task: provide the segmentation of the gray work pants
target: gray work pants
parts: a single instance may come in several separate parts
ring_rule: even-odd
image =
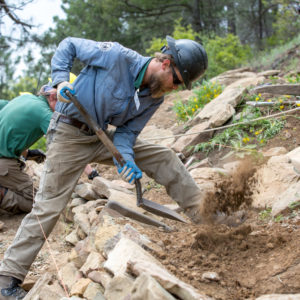
[[[68,124],[60,123],[55,124],[52,119],[47,134],[48,146],[47,156],[40,182],[39,190],[36,196],[32,211],[23,220],[18,230],[12,245],[7,249],[0,267],[0,274],[15,277],[23,281],[32,263],[43,245],[45,240],[40,227],[41,224],[46,235],[50,234],[60,215],[70,199],[73,190],[86,165],[91,162],[95,162],[113,165],[112,156],[98,139],[96,135],[90,136],[86,135],[76,128]],[[137,140],[134,150],[135,154],[135,161],[139,168],[158,183],[165,186],[168,194],[183,208],[195,205],[200,199],[201,191],[174,152],[165,147]],[[108,132],[109,137],[112,138],[114,132]]]
[[[22,212],[30,212],[32,208],[33,202],[33,184],[31,179],[28,174],[23,171],[24,167],[24,163],[23,163],[17,159],[11,158],[0,158],[0,186],[8,189],[6,194],[0,203],[0,209],[10,213],[14,214]]]

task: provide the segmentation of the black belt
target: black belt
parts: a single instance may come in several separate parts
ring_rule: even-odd
[[[74,119],[64,115],[60,115],[58,119],[58,122],[60,122],[68,124],[73,126],[79,129],[86,134],[90,135],[94,135],[95,134],[94,130],[90,129],[87,124],[84,123],[76,119]]]

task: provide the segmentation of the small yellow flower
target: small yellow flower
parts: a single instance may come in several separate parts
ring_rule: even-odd
[[[258,97],[256,97],[255,100],[257,101],[261,98]]]
[[[198,105],[194,106],[197,108],[195,109],[198,109]]]
[[[259,93],[258,96],[261,97],[261,93]]]
[[[249,138],[246,137],[241,140],[245,143],[247,143],[249,140]]]
[[[291,98],[291,96],[289,95],[283,95],[287,98]]]
[[[283,100],[281,99],[279,99],[279,103],[283,103]]]
[[[197,98],[194,98],[194,102],[197,102]]]
[[[299,107],[300,105],[300,103],[295,104]]]
[[[267,102],[272,102],[272,100],[270,99],[268,99]]]
[[[255,135],[258,135],[263,131],[261,130],[258,131],[257,132],[256,130]]]
[[[279,108],[282,110],[283,108],[284,110],[284,106],[282,104]]]
[[[192,112],[196,111],[194,110],[196,109],[192,108]]]
[[[264,141],[262,138],[260,141],[261,144],[265,142]]]
[[[215,94],[217,92],[215,88],[214,91]]]

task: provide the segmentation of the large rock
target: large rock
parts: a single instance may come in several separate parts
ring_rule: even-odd
[[[268,93],[278,95],[293,95],[297,96],[300,95],[300,84],[277,84],[275,85],[269,85],[259,86],[251,90],[252,93]]]
[[[101,222],[98,226],[94,236],[94,238],[93,236],[95,248],[101,253],[106,253],[106,243],[115,236],[121,231],[121,226],[115,223],[113,218],[110,216],[106,214],[105,214],[101,216]]]
[[[152,277],[165,289],[170,293],[177,296],[179,299],[186,300],[192,300],[211,299],[211,298],[201,294],[195,289],[191,286],[181,281],[162,267],[148,260],[144,260],[136,259],[135,257],[131,257],[128,263],[128,267],[135,275],[148,274]]]
[[[118,275],[113,278],[106,289],[104,295],[106,300],[126,299],[125,297],[129,297],[130,300],[130,296],[131,292],[134,281],[133,279],[126,275]]]
[[[222,85],[226,85],[227,86],[240,79],[243,78],[251,77],[255,77],[257,75],[253,72],[248,72],[251,70],[248,68],[238,68],[240,69],[230,70],[225,72],[209,80],[212,82],[217,82]]]
[[[120,240],[112,251],[109,253],[107,261],[104,263],[104,267],[109,271],[115,275],[122,275],[126,273],[127,265],[128,261],[132,259],[136,261],[147,261],[151,262],[155,265],[156,264],[160,266],[161,264],[151,255],[147,252],[141,247],[129,239],[124,237],[120,239]]]
[[[33,300],[37,299],[42,300],[57,299],[61,299],[65,294],[64,290],[62,289],[58,283],[54,280],[53,276],[48,273],[46,273],[37,281],[33,287],[23,299],[24,300]]]
[[[210,128],[210,123],[208,122],[204,122],[198,124],[194,126],[189,130],[182,136],[172,145],[172,149],[177,152],[184,152],[185,149],[189,146],[194,145],[198,143],[204,142],[208,140],[212,137],[213,133],[213,131],[207,132],[202,132],[205,130]]]
[[[80,270],[84,275],[86,278],[90,272],[100,270],[105,260],[101,254],[97,252],[91,252],[88,257],[86,261],[80,269]]]
[[[275,156],[270,158],[266,165],[260,168],[255,175],[256,181],[252,188],[253,192],[252,200],[253,199],[252,205],[258,208],[273,207],[276,201],[282,202],[285,197],[286,190],[291,186],[294,186],[293,188],[291,188],[289,196],[291,196],[294,190],[295,185],[298,181],[299,177],[295,172],[292,165],[289,161],[289,153],[285,155]],[[278,207],[282,207],[282,205],[277,204]]]
[[[92,184],[88,183],[84,183],[82,184],[76,185],[74,192],[82,198],[88,200],[94,200],[98,198],[97,194],[94,191],[92,187]]]
[[[116,183],[113,182],[101,177],[97,177],[93,179],[92,187],[95,193],[100,197],[110,198],[110,197],[113,192],[113,190],[121,191],[121,192],[129,194],[132,194],[132,192]]]
[[[131,300],[142,300],[140,299],[147,300],[177,300],[169,293],[153,278],[148,274],[144,273],[143,273],[135,280],[131,293]]]
[[[91,281],[89,278],[81,278],[73,285],[71,290],[70,293],[71,296],[83,296],[83,295]]]
[[[98,293],[98,295],[102,295],[103,291],[104,293],[103,289],[100,284],[92,282],[87,286],[87,287],[83,295],[84,298],[88,300],[94,300]]]
[[[175,140],[175,138],[172,131],[169,129],[158,128],[153,125],[149,125],[151,126],[146,126],[141,133],[140,132],[139,138],[147,141],[151,143],[158,144],[164,146],[168,146],[172,144]]]
[[[70,262],[65,265],[59,270],[59,274],[62,281],[68,290],[69,291],[70,291],[72,287],[82,276],[78,270],[73,262]]]

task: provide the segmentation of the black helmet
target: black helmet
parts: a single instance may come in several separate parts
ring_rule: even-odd
[[[185,85],[187,89],[191,89],[191,85],[193,81],[200,77],[206,70],[208,65],[208,61],[206,52],[202,45],[192,40],[186,39],[182,39],[176,40],[169,36],[166,37],[168,47],[165,46],[161,48],[162,53],[169,54],[174,58],[175,63],[178,68],[183,79]]]

